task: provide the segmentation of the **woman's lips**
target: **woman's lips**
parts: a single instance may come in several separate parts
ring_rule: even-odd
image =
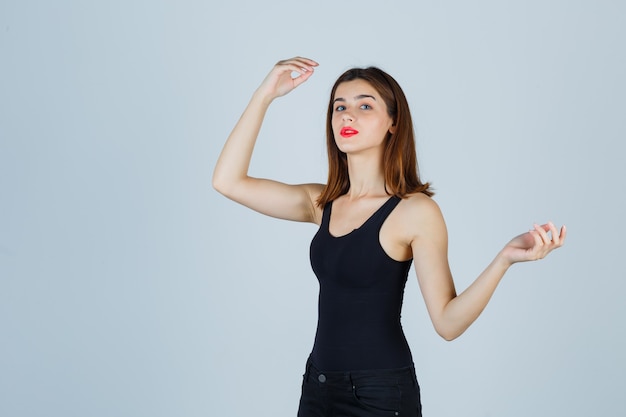
[[[340,132],[340,135],[345,138],[348,138],[355,135],[359,133],[358,131],[350,127],[343,127]]]

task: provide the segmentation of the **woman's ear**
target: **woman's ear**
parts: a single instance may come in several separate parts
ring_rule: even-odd
[[[396,125],[394,122],[389,129],[389,132],[392,134],[394,134],[396,130]]]

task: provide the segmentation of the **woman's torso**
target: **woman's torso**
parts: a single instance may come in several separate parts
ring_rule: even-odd
[[[310,254],[312,267],[320,283],[318,326],[311,359],[316,366],[325,370],[350,370],[398,368],[412,365],[411,354],[401,326],[400,319],[403,295],[411,260],[397,261],[389,256],[380,243],[381,226],[402,199],[392,196],[360,226],[350,232],[340,236],[333,236],[329,230],[332,208],[332,203],[327,204],[323,211],[320,227],[311,243]]]

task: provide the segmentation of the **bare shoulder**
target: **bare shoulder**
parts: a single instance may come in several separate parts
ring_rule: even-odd
[[[389,216],[380,232],[380,243],[391,258],[401,261],[412,258],[414,249],[429,242],[436,244],[436,240],[443,236],[443,240],[438,241],[445,244],[446,230],[438,204],[428,196],[422,193],[410,194],[401,200]]]
[[[401,223],[402,222],[406,239],[412,242],[419,238],[445,237],[447,233],[443,215],[437,202],[430,197],[422,193],[416,193],[408,196],[402,200],[398,207],[398,212]]]
[[[439,206],[432,198],[422,193],[415,193],[407,196],[399,205],[399,209],[403,216],[404,220],[410,222],[431,221],[442,216]]]

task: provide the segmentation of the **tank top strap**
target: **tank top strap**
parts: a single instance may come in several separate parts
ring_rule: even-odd
[[[373,222],[377,228],[380,228],[389,215],[395,208],[401,200],[401,198],[396,196],[391,196],[378,210],[373,216]]]
[[[328,229],[329,221],[331,212],[332,202],[331,200],[330,202],[326,203],[323,209],[322,221],[321,222],[320,226],[324,226],[327,230]]]
[[[401,198],[396,196],[391,196],[382,206],[378,208],[372,216],[366,220],[364,224],[359,228],[369,228],[374,227],[379,229],[389,215],[395,208],[401,200]],[[325,230],[329,230],[329,224],[333,201],[331,201],[324,206],[322,220],[320,227]]]

